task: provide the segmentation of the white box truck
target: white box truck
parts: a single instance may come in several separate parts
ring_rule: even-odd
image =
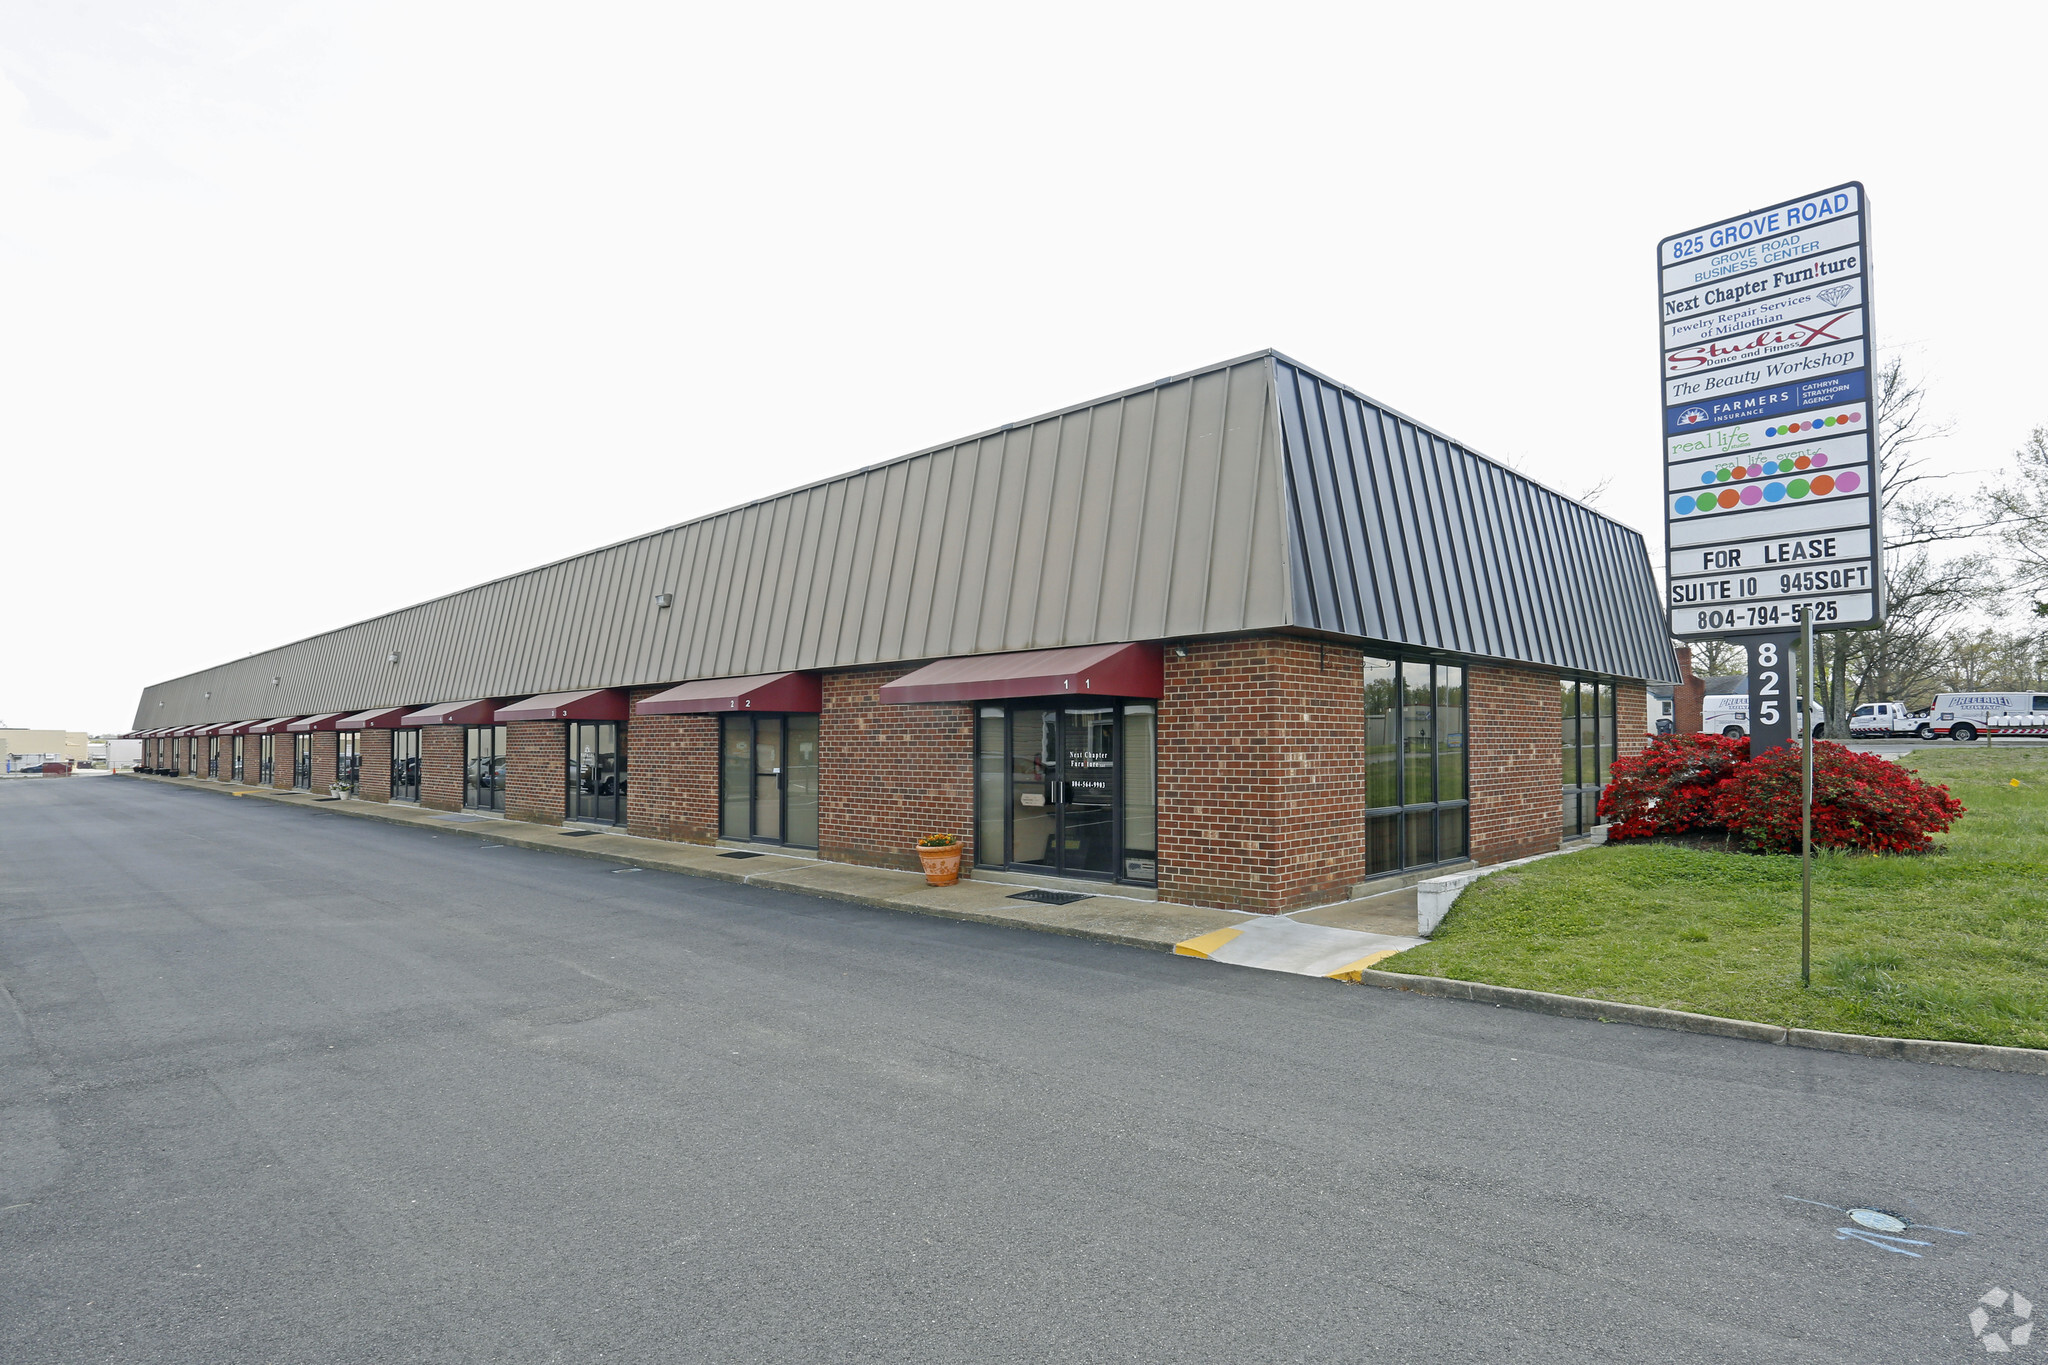
[[[1937,695],[1931,709],[1933,734],[1962,742],[1972,742],[1984,735],[2048,735],[2048,693],[2014,691],[2010,692],[1946,693]]]
[[[1746,737],[1749,733],[1749,698],[1747,693],[1725,693],[1718,695],[1709,694],[1703,698],[1702,728],[1700,733],[1718,734],[1730,737]],[[1816,722],[1813,728],[1814,737],[1821,737],[1825,719],[1825,709],[1816,704]],[[1794,698],[1794,704],[1801,713],[1804,709],[1804,698]]]

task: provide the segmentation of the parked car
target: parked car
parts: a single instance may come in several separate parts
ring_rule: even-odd
[[[2048,693],[2034,692],[1946,693],[1937,695],[1931,708],[1933,733],[1960,742],[1971,742],[1986,734],[2021,733],[2039,733],[2039,727],[2030,720],[2034,716],[2048,716]]]
[[[1935,733],[1930,709],[1912,711],[1902,703],[1880,702],[1858,706],[1849,719],[1849,729],[1852,737],[1883,737],[1909,735],[1922,739],[1932,739]]]

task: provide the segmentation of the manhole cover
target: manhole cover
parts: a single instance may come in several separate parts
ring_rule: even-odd
[[[745,851],[729,851],[716,855],[722,858],[733,859],[747,859],[760,857],[765,855],[757,852]]]
[[[1871,1230],[1886,1233],[1899,1233],[1905,1231],[1909,1225],[1906,1221],[1876,1210],[1861,1208],[1848,1209],[1848,1215],[1851,1221]]]
[[[1035,889],[1013,894],[1007,898],[1053,905],[1064,905],[1091,898],[1090,894]]]

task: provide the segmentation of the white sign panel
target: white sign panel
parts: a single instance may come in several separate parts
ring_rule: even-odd
[[[1880,623],[1884,613],[1877,448],[1871,378],[1872,335],[1867,200],[1854,182],[1667,238],[1658,247],[1668,598],[1672,634],[1692,638],[1793,630],[1810,611],[1816,629],[1856,629]]]

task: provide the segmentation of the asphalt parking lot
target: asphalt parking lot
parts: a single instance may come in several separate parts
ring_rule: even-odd
[[[1982,1357],[1967,1314],[1993,1285],[2048,1305],[2047,1081],[1549,1018],[655,873],[118,778],[0,785],[0,1339],[8,1365],[66,1361],[1943,1361]],[[1888,1210],[1912,1226],[1889,1239],[1855,1233],[1848,1208]]]

